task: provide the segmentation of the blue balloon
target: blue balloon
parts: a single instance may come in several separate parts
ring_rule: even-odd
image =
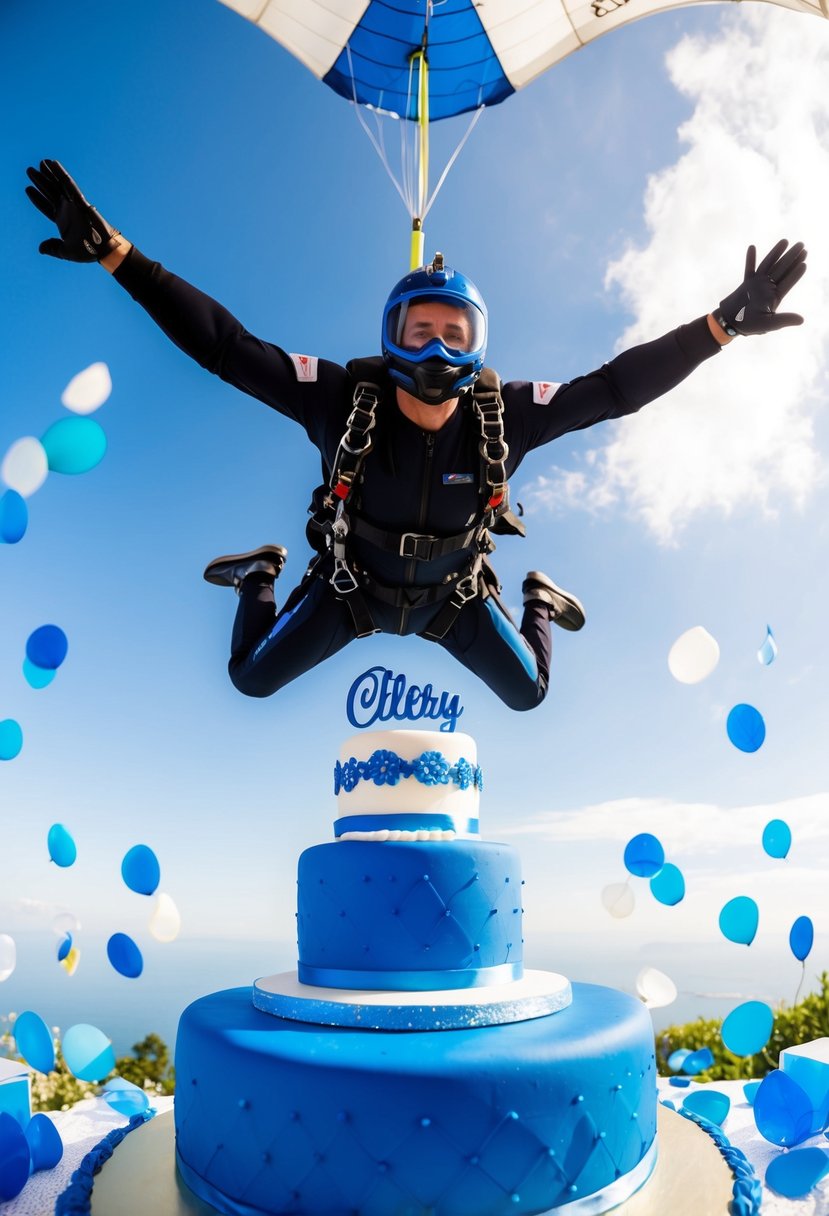
[[[54,863],[63,868],[69,867],[75,862],[77,855],[77,848],[73,838],[64,825],[60,824],[53,824],[49,831],[47,839],[47,845],[50,858]]]
[[[774,819],[768,823],[764,829],[762,837],[762,847],[769,856],[778,859],[784,859],[790,850],[792,839],[791,830],[784,820]]]
[[[63,1056],[69,1070],[81,1081],[96,1082],[101,1080],[115,1068],[115,1057],[111,1042],[98,1028],[87,1024],[76,1024],[68,1029],[63,1036],[62,1045]]]
[[[672,1086],[686,1088],[692,1083],[689,1077],[672,1076],[669,1080],[669,1084]]]
[[[747,1082],[743,1087],[743,1091],[747,1102],[750,1106],[753,1106],[756,1094],[762,1082],[759,1080]]]
[[[17,491],[9,489],[0,498],[0,541],[11,544],[19,543],[25,533],[28,525],[28,509],[25,500]]]
[[[731,900],[723,906],[719,915],[719,927],[724,936],[729,940],[738,944],[751,945],[756,934],[759,922],[759,910],[755,901],[749,897],[739,896]]]
[[[127,978],[138,978],[143,970],[143,959],[140,949],[129,935],[121,933],[115,933],[109,939],[107,945],[107,956],[114,969]]]
[[[55,1066],[55,1050],[51,1032],[41,1017],[32,1011],[26,1011],[18,1015],[13,1027],[13,1033],[19,1053],[32,1068],[45,1074],[51,1072]]]
[[[687,1056],[682,1065],[682,1071],[689,1075],[697,1075],[711,1066],[714,1062],[714,1057],[712,1051],[706,1047],[693,1052]]]
[[[719,1126],[723,1123],[728,1114],[730,1107],[730,1099],[721,1092],[709,1089],[703,1089],[690,1094],[684,1099],[682,1104],[683,1108],[692,1112]]]
[[[152,895],[159,885],[160,879],[160,867],[154,851],[145,845],[136,845],[129,849],[122,861],[121,872],[124,881],[131,890],[144,895]]]
[[[635,876],[649,878],[658,873],[664,864],[664,849],[656,837],[647,833],[642,833],[632,838],[627,844],[624,854],[624,864],[628,871]]]
[[[106,435],[100,425],[94,419],[80,416],[60,420],[50,426],[41,438],[41,443],[46,452],[49,470],[65,474],[82,474],[94,468],[104,457],[107,447]]]
[[[816,1147],[809,1147],[777,1156],[770,1163],[766,1171],[765,1180],[766,1185],[783,1196],[793,1199],[807,1195],[829,1172],[829,1154],[826,1150]]]
[[[813,1110],[811,1101],[805,1091],[785,1073],[779,1069],[768,1073],[762,1080],[755,1096],[753,1105],[755,1121],[758,1129],[765,1139],[780,1146],[791,1147],[800,1143],[811,1135]]]
[[[57,959],[60,963],[67,957],[72,947],[73,942],[72,935],[67,932],[58,946]]]
[[[63,1142],[57,1127],[47,1115],[37,1112],[31,1119],[25,1130],[25,1136],[29,1146],[33,1172],[54,1168],[63,1157]]]
[[[814,930],[812,921],[805,915],[797,918],[792,926],[789,937],[789,944],[795,958],[802,962],[807,958],[812,948],[814,937]]]
[[[40,689],[49,685],[55,677],[56,673],[54,669],[49,670],[40,668],[35,665],[26,657],[24,659],[22,668],[25,679],[30,686],[35,689]]]
[[[23,742],[23,735],[19,724],[13,719],[0,720],[0,760],[10,760],[15,758],[21,750]]]
[[[765,724],[762,716],[757,709],[750,705],[742,703],[733,707],[728,716],[726,725],[728,737],[734,746],[743,752],[750,753],[756,752],[763,744],[766,732]]]
[[[774,1018],[772,1009],[766,1003],[755,1001],[749,1001],[738,1006],[728,1014],[723,1023],[721,1032],[724,1045],[734,1054],[740,1056],[750,1056],[758,1053],[765,1047],[772,1033]]]
[[[683,1049],[676,1049],[669,1057],[667,1062],[668,1066],[673,1072],[677,1072],[681,1071],[685,1060],[692,1054],[691,1049]]]
[[[61,666],[66,656],[68,649],[68,642],[65,634],[57,625],[47,624],[36,629],[29,637],[26,644],[26,656],[33,665],[44,670],[54,670]]]
[[[132,1083],[119,1077],[106,1081],[102,1096],[111,1107],[120,1113],[128,1117],[142,1113],[149,1108],[149,1097],[144,1090]]]
[[[673,863],[666,863],[659,872],[650,879],[650,889],[657,901],[668,906],[676,906],[685,896],[685,883],[683,874]]]
[[[0,1201],[7,1201],[16,1197],[29,1179],[31,1162],[29,1144],[19,1124],[10,1114],[3,1111],[0,1115]]]

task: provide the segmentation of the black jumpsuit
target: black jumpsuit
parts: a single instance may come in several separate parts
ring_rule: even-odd
[[[329,474],[351,408],[352,386],[345,368],[329,361],[292,355],[252,335],[221,305],[133,248],[114,275],[178,346],[209,371],[302,425]],[[357,513],[368,522],[388,531],[450,536],[464,531],[480,516],[478,424],[463,403],[437,432],[425,432],[404,416],[396,405],[393,382],[387,380],[377,415],[374,449],[365,461]],[[633,413],[677,384],[719,348],[702,317],[654,341],[626,351],[596,371],[553,389],[517,380],[502,387],[508,478],[515,472],[527,452],[568,432]],[[324,578],[313,579],[288,610],[276,613],[272,580],[252,575],[243,582],[231,645],[230,678],[245,695],[266,697],[343,647],[356,637],[349,610]],[[525,607],[519,633],[496,599],[476,597],[467,602],[440,644],[488,685],[511,709],[524,710],[538,705],[547,693],[551,647],[546,607],[533,602]],[[417,606],[418,588],[433,586],[468,566],[471,548],[429,561],[402,557],[353,536],[349,551],[358,565],[380,584],[410,590],[414,607],[393,607],[369,595],[367,601],[376,625],[386,633],[422,633],[444,602]]]

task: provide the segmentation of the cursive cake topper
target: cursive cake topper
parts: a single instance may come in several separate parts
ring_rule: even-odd
[[[440,730],[449,733],[454,732],[457,720],[464,711],[458,693],[433,692],[432,685],[428,683],[421,688],[414,684],[408,685],[404,674],[397,675],[381,666],[374,666],[357,677],[349,689],[346,705],[346,714],[351,725],[359,729],[369,727],[376,722],[401,721],[417,721],[421,719],[441,720]]]

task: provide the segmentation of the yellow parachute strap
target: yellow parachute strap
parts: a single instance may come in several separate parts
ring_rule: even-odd
[[[412,64],[418,67],[418,91],[417,112],[418,134],[418,196],[417,213],[412,220],[412,226],[410,252],[410,269],[414,270],[424,264],[424,246],[425,236],[422,225],[428,197],[429,145],[429,80],[428,61],[425,46],[411,55]]]

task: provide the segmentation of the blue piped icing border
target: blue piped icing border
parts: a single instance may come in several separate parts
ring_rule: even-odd
[[[710,1136],[733,1175],[733,1196],[730,1208],[731,1216],[756,1216],[761,1211],[762,1197],[762,1185],[753,1167],[742,1151],[734,1146],[720,1127],[694,1112],[680,1107],[675,1112],[693,1122]]]
[[[337,760],[334,772],[334,792],[336,797],[340,792],[351,793],[362,780],[368,780],[379,786],[387,785],[396,786],[402,778],[413,778],[420,783],[429,786],[455,784],[462,790],[473,788],[479,791],[483,789],[482,769],[462,757],[454,765],[438,750],[427,750],[410,761],[387,749],[377,749],[364,761],[358,761],[354,756],[342,763]]]
[[[418,813],[393,813],[356,815],[339,818],[334,823],[334,835],[338,838],[347,832],[374,832],[385,830],[416,831],[420,830],[435,831],[451,831],[460,836],[479,836],[479,819],[453,815],[444,812],[436,813],[425,811]]]
[[[153,1108],[132,1116],[128,1124],[110,1131],[90,1152],[86,1154],[72,1175],[69,1184],[57,1198],[54,1211],[56,1216],[89,1216],[91,1209],[91,1196],[94,1186],[94,1177],[113,1154],[115,1149],[129,1133],[155,1116],[156,1112]]]

